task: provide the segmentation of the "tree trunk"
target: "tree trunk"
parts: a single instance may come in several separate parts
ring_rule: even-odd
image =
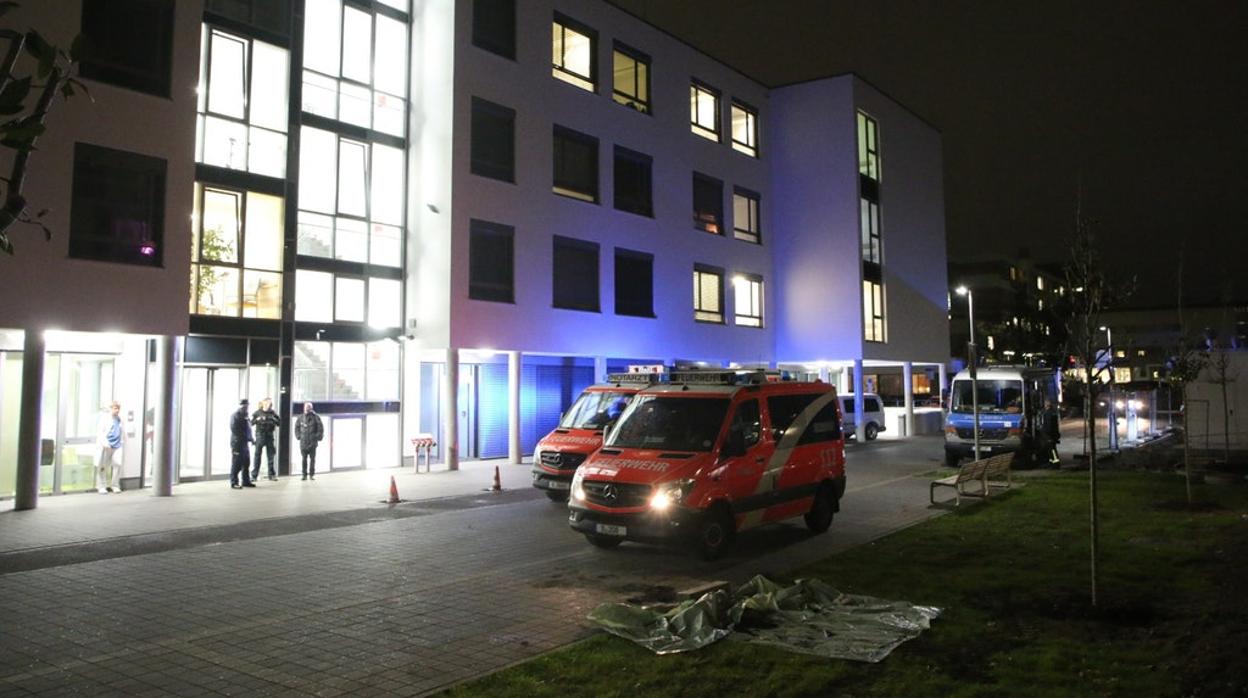
[[[1184,433],[1183,456],[1185,482],[1187,503],[1190,509],[1193,502],[1190,464],[1189,445],[1188,414],[1187,387],[1185,382],[1182,389],[1183,393],[1183,427]]]
[[[1224,348],[1219,355],[1216,366],[1218,373],[1219,382],[1221,387],[1224,422],[1224,450],[1223,463],[1229,465],[1230,461],[1229,418],[1228,374],[1229,366],[1229,359]]]
[[[1098,605],[1098,571],[1097,567],[1099,530],[1097,475],[1097,450],[1095,426],[1094,400],[1092,386],[1092,372],[1090,367],[1085,365],[1085,374],[1088,390],[1085,399],[1086,411],[1085,422],[1090,433],[1089,446],[1090,530],[1090,566],[1091,604],[1094,608]]]

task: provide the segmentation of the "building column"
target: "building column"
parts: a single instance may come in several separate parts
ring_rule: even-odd
[[[27,510],[36,508],[39,494],[39,474],[42,450],[41,443],[41,405],[45,358],[45,342],[42,330],[27,327],[24,338],[17,469],[14,510]]]
[[[903,389],[905,413],[905,425],[906,431],[905,435],[909,437],[914,435],[914,408],[913,385],[913,363],[908,361],[903,363]]]
[[[508,432],[509,438],[509,461],[513,464],[520,464],[522,460],[521,433],[521,353],[517,351],[507,351],[508,361],[508,380],[509,414]]]
[[[162,336],[156,340],[156,362],[159,379],[158,398],[154,406],[154,460],[152,467],[153,495],[158,496],[172,496],[172,486],[176,471],[178,386],[179,366],[181,362],[182,338],[174,336]]]
[[[829,382],[829,368],[825,365],[821,365],[818,370],[818,379],[820,382],[827,383]]]
[[[602,356],[594,356],[594,371],[593,382],[595,383],[606,382],[608,373],[607,366],[607,358]]]
[[[938,397],[940,397],[942,409],[945,405],[944,399],[945,395],[945,391],[948,387],[947,369],[946,364],[942,362],[938,366]]]
[[[853,367],[854,406],[855,416],[855,435],[857,442],[861,444],[866,442],[865,431],[865,408],[863,365],[862,359],[855,359]]]
[[[459,414],[458,395],[459,365],[459,356],[457,348],[447,348],[446,353],[443,404],[443,437],[445,441],[445,463],[448,470],[456,472],[459,468],[458,435],[458,418]]]

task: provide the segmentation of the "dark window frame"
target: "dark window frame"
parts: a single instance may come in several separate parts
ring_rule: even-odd
[[[724,235],[724,184],[722,180],[694,171],[692,178],[693,226],[697,230],[715,235]],[[712,209],[708,211],[702,209],[699,205],[701,197],[699,189],[700,185],[704,187],[714,187],[717,193],[716,202]],[[709,189],[702,194],[709,197]]]
[[[468,297],[473,300],[515,304],[515,267],[514,262],[515,240],[515,231],[514,227],[498,223],[475,219],[469,221],[469,264]],[[487,240],[495,242],[504,241],[506,264],[502,264],[497,258],[499,251],[496,247],[486,250],[480,249]],[[506,267],[506,272],[499,278],[493,279],[487,278],[490,266]]]
[[[734,297],[734,325],[742,327],[761,329],[765,327],[765,285],[763,276],[759,274],[740,272],[733,277]],[[741,277],[744,282],[758,285],[759,293],[757,315],[743,314],[741,310],[736,303],[736,293],[737,277]],[[755,320],[757,324],[751,324],[748,320]],[[748,321],[744,323],[740,322],[743,318]]]
[[[878,280],[878,268],[882,266],[882,244],[880,207],[878,203],[865,196],[860,198],[860,254],[865,267],[870,264],[877,268],[875,280]]]
[[[691,129],[693,133],[716,143],[722,143],[723,135],[722,112],[722,91],[694,78],[691,82],[691,112],[690,117]],[[696,91],[704,92],[714,97],[715,101],[714,118],[714,130],[709,130],[698,122],[696,116]]]
[[[160,268],[164,267],[164,235],[168,163],[164,159],[77,141],[74,146],[68,256],[72,258]],[[117,250],[124,247],[124,241],[117,240],[113,234],[100,234],[91,229],[99,226],[105,215],[113,219],[125,212],[117,206],[127,202],[132,210],[145,209],[145,218],[136,220],[147,226],[148,234],[135,252],[123,254]],[[142,193],[145,201],[118,202],[117,189],[88,192],[90,186],[100,186],[99,182],[111,182],[115,187],[129,175],[139,177],[131,193]]]
[[[515,184],[515,126],[516,110],[473,96],[471,108],[470,149],[470,172],[475,175]],[[500,126],[505,130],[500,139],[508,141],[506,162],[495,160],[493,150],[484,135],[478,132],[486,126]]]
[[[654,218],[653,201],[653,157],[615,144],[613,152],[613,204],[615,209],[647,217]],[[621,183],[631,180],[642,180],[635,183],[638,190],[638,196],[630,196],[626,191],[622,194]],[[621,163],[637,167],[631,174],[627,170],[622,172]]]
[[[590,42],[590,60],[589,75],[582,75],[566,68],[566,37],[563,42],[564,48],[564,54],[559,57],[560,63],[554,62],[552,57],[552,73],[561,81],[597,95],[599,86],[598,73],[598,32],[590,27],[555,11],[551,25],[557,24],[565,31],[569,29],[587,37]],[[580,83],[589,83],[588,87]]]
[[[515,0],[473,0],[472,11],[472,44],[481,49],[512,61],[516,60],[516,11]],[[482,13],[478,11],[484,3],[490,5],[489,12]],[[489,19],[499,19],[499,12],[503,13],[502,20],[492,23],[484,20]],[[510,34],[505,38],[494,34],[495,31]]]
[[[598,313],[601,312],[600,291],[600,245],[595,242],[555,235],[552,239],[552,308]],[[570,271],[560,274],[562,263],[568,253],[577,257],[577,253],[592,253],[594,262],[591,266],[584,260],[571,260],[567,267]],[[591,288],[589,284],[583,283],[592,276],[592,300],[576,298],[578,292]]]
[[[693,301],[695,321],[702,323],[722,325],[726,325],[725,300],[725,270],[718,267],[694,263],[695,280],[693,292]],[[703,299],[701,295],[701,283],[696,283],[697,279],[696,274],[707,274],[716,276],[718,280],[718,311],[707,309],[703,304]],[[697,313],[717,314],[719,319],[699,318]]]
[[[612,63],[612,97],[616,103],[646,115],[653,115],[651,79],[651,60],[650,56],[616,40],[613,44]],[[614,72],[614,57],[616,52],[633,60],[636,64],[645,66],[644,91],[646,98],[642,99],[636,94],[629,94],[618,89]],[[634,91],[639,92],[640,81],[635,80]]]
[[[734,151],[756,159],[760,157],[759,135],[760,135],[759,124],[760,117],[758,109],[741,100],[733,98],[730,103],[730,126],[732,121],[731,114],[733,109],[739,109],[750,116],[752,144],[736,140],[735,130],[730,128],[729,138]]]
[[[734,199],[733,212],[733,233],[734,239],[760,245],[762,244],[761,231],[761,195],[755,191],[734,185],[733,190]],[[735,196],[746,198],[751,204],[747,207],[752,211],[754,228],[750,229],[741,227],[736,214]]]
[[[863,111],[859,110],[856,113],[856,134],[858,142],[859,174],[869,180],[878,184],[882,178],[878,121]]]
[[[596,204],[600,203],[600,181],[599,140],[595,137],[557,125],[553,125],[552,150],[553,165],[552,172],[552,190],[555,194],[576,200]],[[570,157],[576,155],[565,151],[567,144],[584,146],[591,153],[593,176],[592,187],[588,189],[580,188],[583,183],[574,182],[567,171]]]
[[[163,98],[171,98],[173,54],[173,39],[176,9],[173,0],[83,0],[80,22],[81,31],[93,48],[79,66],[80,77]],[[98,27],[92,26],[101,21],[122,21],[131,31],[140,32],[149,26],[134,24],[135,16],[153,20],[151,25],[159,25],[164,32],[151,37],[151,62],[146,66],[138,66],[133,55],[105,57],[103,47],[120,46],[122,51],[143,47],[130,36],[118,35],[114,25]],[[93,33],[93,28],[99,30],[99,37]]]
[[[614,272],[615,302],[614,311],[616,315],[634,317],[655,318],[654,307],[654,283],[653,266],[654,254],[617,247],[614,250]],[[645,293],[628,294],[631,297],[624,297],[620,291],[640,288],[641,284],[624,284],[621,279],[630,278],[630,270],[626,267],[630,264],[648,266],[648,275]],[[620,268],[622,259],[626,268]]]

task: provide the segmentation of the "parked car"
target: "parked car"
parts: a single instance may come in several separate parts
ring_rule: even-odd
[[[626,540],[645,542],[691,541],[707,560],[720,556],[741,530],[802,515],[810,531],[821,533],[828,530],[845,489],[844,448],[834,387],[821,382],[768,382],[764,372],[698,371],[672,374],[669,383],[652,386],[638,392],[600,448],[578,468],[572,482],[569,525],[597,547],[612,548]]]
[[[879,433],[886,430],[884,411],[880,395],[866,392],[863,396],[864,402],[864,409],[865,437],[867,441],[875,440]],[[856,436],[855,399],[855,394],[846,394],[841,396],[844,434],[847,439]]]

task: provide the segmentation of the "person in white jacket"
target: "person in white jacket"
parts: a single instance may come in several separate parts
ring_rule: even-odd
[[[125,440],[124,428],[120,416],[120,405],[116,400],[109,404],[109,414],[102,417],[97,430],[97,445],[99,449],[96,476],[97,491],[102,494],[121,491],[119,483],[121,466],[114,462],[115,453],[121,449]]]

